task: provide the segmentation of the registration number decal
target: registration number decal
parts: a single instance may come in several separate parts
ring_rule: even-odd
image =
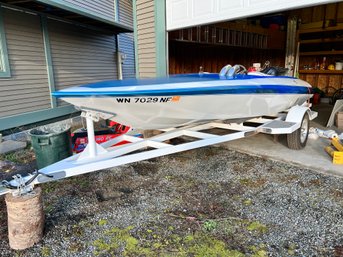
[[[116,98],[116,101],[119,103],[162,103],[173,102],[177,102],[180,100],[180,96],[170,96],[168,97],[142,97],[124,98]]]

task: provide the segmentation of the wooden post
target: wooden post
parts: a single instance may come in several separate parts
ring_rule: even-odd
[[[42,239],[44,226],[44,217],[42,199],[42,192],[41,188],[37,187],[30,193],[20,196],[14,196],[11,194],[7,194],[5,198],[6,203],[7,207],[8,219],[8,226],[9,244],[12,249],[21,250],[28,248],[39,242]]]

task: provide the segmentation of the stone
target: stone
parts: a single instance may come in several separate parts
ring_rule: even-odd
[[[0,154],[4,154],[15,151],[20,150],[26,148],[27,144],[26,142],[15,141],[11,140],[7,140],[0,143]]]

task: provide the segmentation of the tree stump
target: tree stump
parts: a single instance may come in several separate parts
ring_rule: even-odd
[[[31,247],[42,239],[44,226],[44,216],[42,200],[42,192],[41,188],[37,187],[30,193],[20,196],[14,196],[11,194],[7,194],[5,198],[6,203],[7,207],[8,219],[8,226],[9,244],[12,249],[21,250]]]

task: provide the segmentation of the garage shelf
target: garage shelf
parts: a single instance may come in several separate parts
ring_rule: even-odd
[[[338,50],[340,51],[322,51],[306,52],[301,52],[300,55],[301,56],[319,55],[343,55],[343,50]]]
[[[343,76],[343,70],[304,70],[305,66],[310,67],[314,67],[323,62],[325,57],[326,65],[335,64],[336,61],[343,59],[343,37],[341,36],[343,32],[343,23],[338,23],[337,26],[322,28],[302,29],[298,30],[297,34],[299,47],[299,67],[303,69],[298,71],[301,79],[305,80],[313,86],[318,88],[324,92],[328,96],[333,95],[338,89],[342,88]]]
[[[328,43],[343,42],[343,38],[322,38],[320,39],[314,39],[304,40],[300,40],[299,43],[304,44],[315,44],[324,43]]]
[[[343,70],[299,70],[299,73],[308,74],[343,74]]]
[[[302,29],[298,30],[298,33],[301,34],[311,33],[322,32],[330,31],[343,30],[343,25],[339,24],[341,25],[331,27],[323,28],[304,29]]]

